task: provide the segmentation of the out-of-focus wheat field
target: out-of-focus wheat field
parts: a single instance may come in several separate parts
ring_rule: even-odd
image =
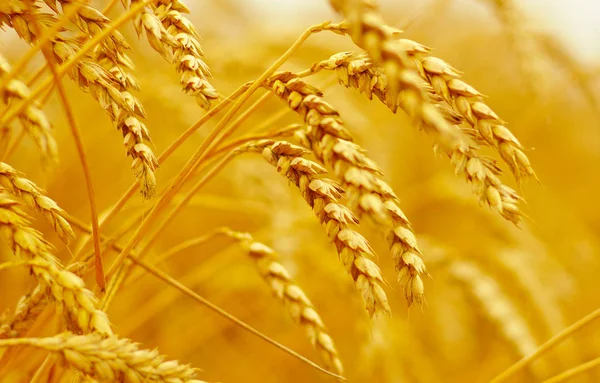
[[[517,10],[519,25],[507,24],[497,12],[494,1],[435,1],[424,7],[406,2],[382,2],[382,13],[389,24],[404,30],[404,37],[433,48],[434,53],[464,73],[462,78],[486,96],[485,100],[504,121],[526,149],[537,177],[519,185],[503,163],[503,181],[523,195],[525,220],[517,227],[480,203],[443,154],[435,154],[428,133],[418,130],[401,110],[394,114],[379,102],[339,85],[335,74],[323,72],[304,80],[324,90],[324,99],[337,109],[357,142],[383,170],[417,236],[430,277],[425,278],[425,302],[408,307],[381,230],[364,221],[359,229],[377,252],[376,261],[388,283],[387,292],[393,316],[370,319],[361,298],[316,217],[297,190],[259,155],[248,153],[237,157],[209,181],[148,249],[148,262],[178,245],[223,226],[253,235],[254,239],[272,247],[315,306],[334,341],[349,382],[464,383],[487,382],[554,335],[600,306],[600,118],[599,65],[580,63],[573,49],[557,38],[562,25],[550,25],[531,34],[527,26],[528,14]],[[203,371],[197,374],[201,380],[225,382],[325,382],[334,380],[204,307],[138,267],[133,281],[120,288],[107,312],[115,333]],[[195,24],[212,76],[211,83],[224,96],[257,77],[285,51],[308,26],[327,20],[342,21],[324,0],[273,7],[270,2],[190,1],[190,20]],[[157,266],[206,299],[284,345],[320,364],[319,355],[258,274],[254,263],[233,240],[218,237],[169,257]],[[159,153],[206,112],[180,90],[179,76],[128,23],[120,29],[132,47],[130,53],[142,91],[135,93],[144,107],[155,153]],[[119,133],[95,100],[67,80],[63,81],[83,137],[101,218],[134,181]],[[39,185],[68,213],[89,223],[89,204],[79,158],[59,99],[55,92],[43,109],[53,124],[59,148],[60,165],[45,165],[28,136],[5,161]],[[600,323],[593,323],[554,347],[509,382],[540,382],[581,363],[600,357]],[[281,68],[298,72],[341,51],[360,51],[348,37],[324,31],[309,38]],[[274,95],[248,117],[233,136],[242,136],[261,126],[271,129],[303,121]],[[36,280],[23,266],[0,271],[0,310],[8,321],[20,297],[34,289]],[[0,382],[28,382],[49,353],[44,350],[25,349],[0,362]],[[157,190],[160,195],[219,120],[214,117],[157,170]],[[141,217],[154,203],[136,194],[119,216],[101,232],[110,236]],[[77,239],[67,246],[60,242],[48,222],[32,211],[35,226],[56,248],[55,254],[66,264],[86,236],[76,229]],[[0,52],[14,64],[30,49],[8,27],[0,35]],[[43,368],[37,381],[69,382],[77,376],[66,367]],[[55,315],[28,336],[49,336],[65,329]],[[18,77],[28,80],[46,62],[39,52]],[[568,382],[599,382],[598,367],[575,377]],[[3,240],[0,262],[15,260],[8,243]],[[2,151],[19,133],[17,124],[2,139]],[[84,278],[88,287],[100,296],[92,270]],[[104,250],[104,267],[109,267],[117,253]],[[106,16],[115,20],[124,10],[119,3]],[[92,2],[100,10],[106,2]],[[198,176],[181,189],[188,190]],[[259,90],[251,102],[267,91]],[[125,243],[132,230],[120,240]]]

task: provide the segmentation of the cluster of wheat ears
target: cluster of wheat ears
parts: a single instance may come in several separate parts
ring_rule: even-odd
[[[521,193],[506,185],[500,166],[507,166],[519,185],[524,180],[537,178],[524,147],[478,88],[464,80],[462,72],[402,31],[387,24],[374,1],[329,0],[341,21],[310,26],[263,74],[226,95],[211,84],[210,52],[203,52],[197,30],[187,17],[190,9],[180,0],[136,0],[110,1],[102,11],[83,0],[0,0],[0,27],[13,29],[31,48],[14,64],[0,54],[0,121],[3,157],[0,167],[0,233],[16,257],[2,260],[0,269],[26,268],[37,283],[0,322],[0,376],[18,368],[19,357],[39,348],[48,352],[44,360],[14,378],[52,381],[199,382],[200,370],[167,358],[118,334],[106,311],[120,291],[146,274],[156,277],[261,338],[324,373],[344,380],[342,361],[333,340],[317,309],[281,262],[276,252],[247,233],[220,226],[149,261],[144,259],[152,250],[160,234],[215,175],[237,156],[257,153],[297,190],[316,216],[370,317],[385,317],[391,315],[387,291],[391,287],[375,261],[375,251],[359,231],[363,226],[373,228],[387,240],[389,254],[397,272],[396,278],[409,306],[425,303],[424,281],[430,278],[417,236],[380,167],[355,140],[352,131],[334,104],[325,100],[323,90],[311,84],[311,76],[323,71],[333,72],[342,86],[379,102],[392,111],[404,113],[432,144],[436,155],[449,161],[456,175],[466,181],[481,204],[517,226],[524,220]],[[177,252],[221,236],[240,244],[272,292],[306,334],[322,359],[323,368],[212,304],[161,269],[158,265]],[[131,22],[137,33],[179,74],[181,90],[195,99],[202,117],[179,135],[160,156],[155,154],[143,104],[135,95],[140,89],[127,40],[118,29]],[[73,105],[73,90],[65,88],[69,80],[95,100],[121,134],[135,182],[105,214],[98,215],[95,191],[102,193],[102,185],[93,185],[82,137],[86,133]],[[57,167],[60,153],[53,125],[43,107],[54,92],[58,95],[70,133],[75,144],[86,188],[90,218],[88,222],[77,219],[62,208],[33,181],[9,164],[8,157],[28,140],[36,144],[30,161],[41,159],[45,167]],[[452,262],[449,267],[454,278],[472,285],[479,302],[493,302],[489,314],[524,357],[491,381],[504,382],[527,368],[554,346],[600,315],[600,310],[588,315],[538,348],[519,318],[511,315],[511,302],[495,292],[496,283],[468,262]],[[315,33],[349,36],[358,52],[339,52],[298,72],[279,70],[307,40]],[[271,95],[276,97],[300,118],[294,124],[271,129],[259,128],[246,135],[233,134]],[[172,179],[156,176],[163,164],[208,122],[214,126]],[[59,259],[45,235],[33,228],[29,210],[44,216],[64,245],[77,238],[71,259]],[[130,222],[119,218],[128,202],[140,194],[146,202],[142,216]],[[560,382],[600,364],[597,359],[550,378],[547,382]],[[46,60],[29,84],[23,77],[24,68],[40,52]],[[111,20],[104,14],[123,6],[119,17]],[[247,102],[259,89],[265,93],[251,105]],[[53,314],[57,326],[46,324]],[[183,189],[193,179],[197,183]]]

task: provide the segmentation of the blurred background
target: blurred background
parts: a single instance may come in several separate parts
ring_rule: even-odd
[[[591,1],[515,1],[510,24],[505,21],[495,1],[381,1],[387,23],[405,30],[405,36],[433,48],[435,54],[465,73],[463,79],[489,97],[487,101],[524,145],[542,184],[531,181],[521,187],[527,219],[519,229],[478,203],[465,181],[454,175],[448,159],[433,154],[430,137],[418,131],[400,111],[396,116],[378,102],[338,85],[329,73],[310,77],[307,82],[324,88],[325,99],[338,109],[358,142],[384,170],[417,234],[431,278],[425,281],[426,304],[407,308],[382,236],[364,224],[361,229],[379,255],[378,262],[390,284],[391,319],[368,320],[363,304],[314,215],[298,193],[259,156],[250,154],[237,158],[201,191],[153,247],[151,257],[156,257],[180,243],[223,225],[252,233],[255,239],[273,247],[317,308],[334,339],[350,381],[430,383],[486,382],[573,322],[600,306],[600,177],[600,112],[599,108],[600,32],[597,22],[598,5]],[[119,293],[108,313],[117,333],[202,370],[201,379],[222,382],[326,382],[329,378],[209,311],[153,277],[145,275]],[[309,26],[329,19],[339,20],[325,1],[189,1],[191,14],[214,77],[213,85],[224,95],[260,75]],[[316,361],[318,355],[258,275],[251,260],[231,240],[215,239],[170,258],[161,267],[198,293],[278,341]],[[133,48],[131,53],[142,90],[137,95],[145,107],[156,153],[161,153],[176,137],[203,114],[193,100],[180,92],[178,75],[128,25],[121,29]],[[125,157],[120,135],[94,100],[66,81],[83,132],[100,210],[107,210],[131,184],[130,160]],[[88,220],[88,204],[79,161],[58,99],[54,96],[44,109],[54,124],[59,144],[61,166],[43,168],[31,141],[25,140],[7,162],[46,189],[59,205],[76,217]],[[600,323],[578,332],[512,381],[540,382],[566,369],[600,356]],[[284,70],[301,71],[339,51],[357,50],[348,38],[325,32],[312,37],[284,66]],[[13,309],[20,296],[30,291],[36,282],[21,269],[4,270],[0,279],[0,310]],[[161,191],[214,125],[214,121],[204,127],[156,173]],[[286,109],[286,105],[273,97],[242,126],[240,135]],[[10,31],[0,33],[0,49],[13,64],[29,48]],[[150,207],[138,195],[108,231],[112,233]],[[66,262],[72,252],[59,242],[42,218],[34,223],[57,247],[57,254]],[[571,380],[575,382],[600,382],[599,369]],[[34,59],[21,78],[28,79],[43,63],[41,56]],[[301,121],[289,112],[271,128]],[[22,365],[37,365],[46,356],[41,352]],[[11,372],[9,381],[24,379],[24,370]],[[509,171],[505,171],[504,182],[518,189]],[[118,5],[107,16],[115,19],[123,10]],[[0,261],[12,259],[4,244]],[[105,2],[94,2],[100,10]]]

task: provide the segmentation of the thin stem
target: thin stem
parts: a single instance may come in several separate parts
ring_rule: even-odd
[[[490,381],[490,383],[498,383],[506,381],[520,371],[537,359],[547,351],[564,340],[571,335],[594,321],[596,319],[600,318],[600,308],[599,308],[571,325],[561,332],[553,337],[543,344],[532,354],[521,359],[499,375]]]
[[[591,369],[595,367],[600,366],[600,357],[592,360],[581,364],[575,367],[565,371],[549,379],[543,381],[542,383],[558,383],[563,382],[568,379],[574,377]]]
[[[103,10],[102,12],[104,15],[114,7],[119,1],[120,0],[111,0],[106,6]]]
[[[96,282],[103,291],[105,287],[105,281],[100,246],[100,241],[98,225],[98,217],[95,200],[95,195],[86,154],[81,134],[76,122],[74,114],[63,85],[58,73],[55,59],[48,45],[42,45],[41,49],[46,59],[53,76],[66,117],[74,139],[83,170],[90,207],[91,221],[94,242]],[[37,35],[42,34],[42,29],[37,20],[34,16],[32,25],[37,31]],[[34,11],[29,3],[27,4],[33,15]]]
[[[293,356],[299,360],[324,373],[342,380],[347,380],[341,376],[326,370],[310,360],[289,348],[268,337],[244,322],[235,317],[202,297],[173,278],[159,269],[143,261],[135,259],[131,261],[151,274],[167,283],[208,308],[212,311],[231,321],[252,334],[273,345],[283,351]],[[0,345],[2,345],[1,340]]]

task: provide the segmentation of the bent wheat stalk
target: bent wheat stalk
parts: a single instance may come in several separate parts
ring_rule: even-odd
[[[516,224],[520,222],[522,217],[518,204],[521,199],[514,190],[503,184],[500,179],[501,171],[494,161],[479,154],[477,145],[461,130],[456,133],[464,138],[449,145],[444,145],[444,137],[440,137],[436,130],[430,129],[431,135],[435,141],[436,147],[440,148],[451,160],[457,174],[462,174],[468,182],[472,185],[474,193],[478,196],[480,201],[497,212],[506,219]],[[363,56],[356,56],[351,52],[343,52],[333,55],[328,59],[314,64],[308,72],[315,73],[321,70],[335,70],[340,83],[346,87],[352,87],[363,93],[370,99],[374,95],[394,113],[401,104],[389,91],[387,76],[382,69],[374,66],[371,60]],[[460,123],[460,116],[454,115],[452,111],[445,110],[444,117],[451,123]]]
[[[381,172],[376,164],[365,155],[364,149],[352,142],[352,135],[345,128],[338,112],[321,98],[321,93],[318,89],[307,84],[292,73],[285,72],[271,76],[265,85],[287,103],[289,107],[301,116],[308,127],[305,145],[310,147],[319,161],[330,167],[346,192],[350,208],[361,217],[366,216],[387,230],[386,234],[391,254],[409,305],[415,301],[419,303],[423,302],[424,292],[422,277],[427,273],[415,235],[409,222],[399,206],[398,199],[389,185],[381,179]]]

